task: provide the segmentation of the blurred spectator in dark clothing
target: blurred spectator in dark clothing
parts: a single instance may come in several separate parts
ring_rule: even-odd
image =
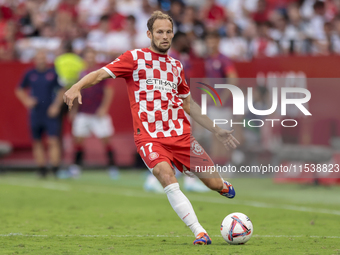
[[[175,32],[180,25],[182,21],[183,15],[184,6],[183,2],[178,0],[175,0],[171,2],[170,9],[168,13],[172,18],[174,22],[174,30]]]
[[[163,11],[166,12],[170,11],[171,7],[171,0],[157,0],[158,4],[158,8]]]
[[[62,97],[64,92],[58,81],[58,77],[54,69],[47,66],[46,52],[40,51],[35,55],[35,67],[26,73],[20,85],[16,90],[16,94],[18,98],[30,112],[30,125],[33,141],[33,152],[34,158],[39,169],[39,173],[41,177],[46,177],[47,173],[47,164],[45,158],[45,151],[42,140],[42,135],[45,133],[48,137],[49,158],[53,173],[56,174],[59,168],[61,161],[60,143],[59,139],[60,131],[60,120],[59,115],[61,107],[63,103]],[[29,94],[24,90],[29,89]]]
[[[54,13],[49,11],[49,9],[45,8],[44,7],[45,1],[41,1],[27,0],[25,3],[27,9],[30,14],[30,18],[33,25],[38,31],[42,28],[43,28],[45,24],[49,23],[53,23],[54,19]],[[39,32],[38,35],[40,35]]]
[[[188,35],[190,40],[201,39],[204,37],[205,29],[203,22],[198,19],[197,14],[197,10],[192,6],[185,6],[182,21],[180,25],[178,27],[178,31],[185,33]]]
[[[306,41],[306,37],[305,33],[307,28],[306,22],[302,20],[299,9],[297,4],[293,3],[287,7],[288,23],[285,32],[285,41],[281,42],[284,55],[285,54],[289,54],[294,55],[292,54],[300,55],[308,51],[308,41]]]
[[[28,37],[30,36],[34,36],[38,35],[38,29],[34,26],[32,18],[32,14],[29,11],[25,2],[19,4],[15,10],[16,22],[17,20],[20,30],[20,31],[23,35]]]

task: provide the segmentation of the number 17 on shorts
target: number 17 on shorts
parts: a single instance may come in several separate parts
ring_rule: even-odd
[[[164,161],[168,162],[171,167],[171,160],[170,160],[172,157],[170,152],[163,147],[160,143],[150,142],[143,142],[145,143],[141,143],[137,144],[137,148],[138,152],[146,165],[149,169],[150,171],[159,163]]]

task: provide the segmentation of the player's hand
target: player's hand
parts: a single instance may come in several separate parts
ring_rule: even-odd
[[[34,108],[37,104],[38,103],[37,99],[36,99],[33,97],[29,96],[29,98],[28,96],[24,102],[25,108],[26,106],[29,110],[30,109]]]
[[[103,107],[99,107],[96,112],[96,115],[99,117],[105,117],[103,116],[107,115],[107,110]]]
[[[53,104],[51,105],[50,105],[47,111],[47,113],[50,118],[54,118],[55,117],[59,114],[60,110],[60,107],[57,105]]]
[[[216,136],[219,141],[223,143],[225,147],[229,150],[229,148],[234,149],[236,148],[238,144],[240,144],[239,142],[232,134],[234,130],[228,131],[230,130],[221,129],[216,133],[215,134]]]
[[[63,98],[64,102],[68,105],[69,110],[71,110],[73,105],[73,101],[77,98],[78,98],[78,103],[81,104],[82,104],[82,97],[80,91],[77,87],[73,86],[71,88],[64,93]]]

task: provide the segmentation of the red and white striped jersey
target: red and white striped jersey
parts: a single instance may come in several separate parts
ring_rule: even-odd
[[[125,52],[111,63],[102,68],[114,78],[123,78],[127,81],[128,92],[133,120],[135,140],[146,138],[174,137],[190,133],[190,123],[186,117],[182,107],[183,101],[182,99],[187,97],[191,93],[185,79],[183,67],[179,61],[167,55],[158,54],[147,48],[137,49]]]

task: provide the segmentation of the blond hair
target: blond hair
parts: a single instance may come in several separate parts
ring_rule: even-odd
[[[160,11],[154,11],[150,18],[149,19],[147,23],[148,30],[151,32],[153,32],[153,28],[154,22],[158,19],[166,19],[170,21],[172,25],[172,29],[173,27],[173,20],[169,15],[164,13]]]

